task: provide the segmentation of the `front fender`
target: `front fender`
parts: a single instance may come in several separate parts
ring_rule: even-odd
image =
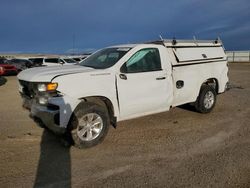
[[[81,101],[81,100],[69,97],[70,96],[64,95],[61,97],[54,97],[49,99],[48,103],[54,105],[55,105],[59,107],[59,114],[60,118],[59,124],[60,122],[60,127],[65,128],[66,128],[70,120],[71,116],[74,111],[76,107]]]

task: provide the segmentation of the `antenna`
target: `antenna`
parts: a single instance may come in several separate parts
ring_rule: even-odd
[[[215,41],[215,44],[219,43],[220,41],[221,43],[221,40],[219,36],[218,36]]]
[[[197,40],[195,36],[193,36],[194,43],[198,46]]]
[[[165,41],[164,40],[160,34],[159,37],[161,40],[161,41]]]
[[[177,43],[175,36],[174,38],[173,36],[172,45],[176,45]]]
[[[215,44],[216,44],[220,43],[222,47],[224,50],[225,51],[226,50],[224,45],[223,45],[222,41],[219,36],[218,36],[216,40],[215,39]]]
[[[160,34],[159,37],[162,43],[162,45],[166,47],[165,42],[164,44],[164,40]]]

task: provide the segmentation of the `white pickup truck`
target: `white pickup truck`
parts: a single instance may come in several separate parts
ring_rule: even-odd
[[[222,93],[227,89],[228,79],[228,72],[227,59],[221,42],[217,40],[213,41],[189,41],[164,40],[138,44],[129,44],[109,47],[101,50],[88,57],[78,65],[55,67],[48,67],[34,68],[21,72],[18,76],[20,93],[23,98],[23,106],[30,110],[30,115],[39,123],[58,133],[70,133],[74,142],[75,146],[81,148],[94,146],[103,140],[108,131],[110,125],[116,126],[116,123],[120,121],[166,111],[173,107],[184,104],[189,103],[193,104],[197,110],[202,113],[207,113],[211,111],[215,105],[216,101],[216,95]]]

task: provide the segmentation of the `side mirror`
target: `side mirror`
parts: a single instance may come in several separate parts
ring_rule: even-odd
[[[127,62],[125,62],[120,69],[121,73],[127,73],[127,64],[126,66]]]

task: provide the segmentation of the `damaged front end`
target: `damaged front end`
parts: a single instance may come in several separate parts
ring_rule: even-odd
[[[57,83],[45,83],[29,82],[21,80],[19,80],[19,91],[23,99],[23,106],[24,108],[29,110],[30,112],[30,116],[38,125],[42,127],[46,127],[52,130],[53,132],[61,134],[65,133],[66,129],[66,127],[60,126],[60,105],[57,105],[56,102],[52,102],[54,101],[63,100],[61,95],[60,94],[56,89],[57,89]]]

